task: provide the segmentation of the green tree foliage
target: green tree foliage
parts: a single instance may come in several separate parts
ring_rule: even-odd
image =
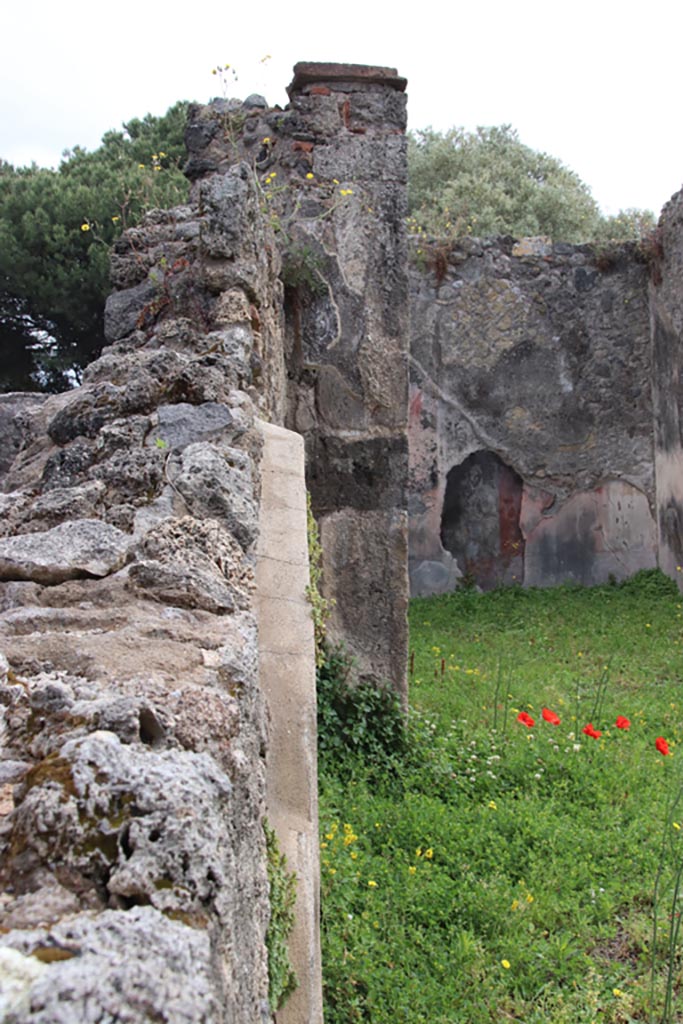
[[[600,242],[640,241],[650,234],[656,226],[656,219],[652,211],[628,208],[612,216],[601,218],[594,236],[594,240]]]
[[[66,152],[59,169],[17,168],[0,161],[0,354],[3,358],[0,390],[32,388],[54,391],[65,389],[103,346],[103,306],[109,287],[108,275],[110,246],[123,229],[136,223],[148,208],[173,206],[185,200],[188,187],[181,170],[185,155],[183,140],[187,103],[177,103],[163,117],[148,116],[125,123],[122,131],[107,131],[99,148],[90,153],[78,147]]]
[[[633,232],[640,221],[655,220],[649,212],[627,211],[614,218],[603,218],[587,186],[577,174],[549,155],[535,151],[521,142],[516,131],[509,124],[468,132],[456,127],[442,134],[429,129],[411,134],[409,138],[409,196],[412,228],[436,236],[543,235],[558,241],[576,242],[612,238],[616,240],[633,237]]]

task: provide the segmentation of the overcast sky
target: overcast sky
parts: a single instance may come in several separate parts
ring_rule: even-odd
[[[179,98],[204,101],[221,91],[210,69],[230,62],[240,75],[228,94],[243,97],[257,90],[272,104],[284,105],[293,64],[300,60],[381,64],[397,68],[408,80],[410,128],[513,124],[524,143],[558,157],[581,176],[607,214],[629,206],[658,210],[683,183],[683,134],[680,128],[683,8],[657,0],[637,5],[629,0],[576,0],[561,4],[547,0],[453,0],[444,4],[423,0],[407,4],[358,0],[328,4],[266,0],[203,0],[182,4],[120,0],[107,4],[94,0],[15,0],[3,10],[3,53],[0,65],[0,158],[16,164],[57,165],[63,150],[76,144],[95,149],[104,131],[148,112],[160,114]]]

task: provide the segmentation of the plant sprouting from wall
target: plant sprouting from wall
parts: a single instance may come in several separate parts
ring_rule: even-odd
[[[272,1012],[281,1008],[298,985],[298,981],[289,957],[288,942],[294,923],[294,907],[296,899],[296,875],[287,870],[286,857],[280,853],[275,833],[268,825],[264,824],[267,855],[267,871],[270,893],[270,919],[266,935],[266,944],[268,953],[269,1003]]]

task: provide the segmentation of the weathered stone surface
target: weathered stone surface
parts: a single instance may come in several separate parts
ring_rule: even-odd
[[[648,254],[650,262],[650,294],[652,330],[654,433],[657,521],[660,567],[683,587],[683,581],[677,567],[683,565],[683,454],[681,376],[681,347],[683,336],[683,290],[681,286],[681,273],[683,266],[683,193],[678,191],[664,207],[656,234],[651,239]]]
[[[438,279],[429,268],[412,272],[411,402],[410,407],[411,578],[417,591],[425,562],[448,566],[448,554],[483,587],[516,582],[538,585],[544,570],[550,582],[576,578],[597,583],[653,564],[652,527],[646,510],[654,489],[650,338],[645,268],[632,247],[624,246],[606,269],[598,269],[598,258],[590,246],[549,246],[547,240],[528,240],[516,246],[511,239],[468,240],[445,251],[446,270]],[[619,480],[639,493],[645,506],[622,522],[615,546],[607,538],[601,512],[570,543],[562,510],[573,495],[585,495],[586,509],[601,506],[601,495]],[[521,524],[521,511],[533,493],[544,491],[544,556],[530,549]],[[632,557],[625,554],[624,545],[633,549]]]
[[[31,419],[31,412],[43,405],[47,398],[45,395],[28,393],[10,393],[0,395],[0,476],[4,475],[10,467],[20,449],[25,446],[31,435],[30,425]]]
[[[446,593],[455,590],[463,574],[453,558],[445,552],[441,562],[424,560],[417,563],[417,567],[412,571],[410,577],[411,595],[420,597]]]
[[[115,571],[125,563],[130,547],[130,537],[106,523],[93,519],[78,519],[59,525],[48,531],[17,536],[0,540],[0,580],[30,580],[45,584],[52,584],[86,575],[103,576]]]
[[[323,516],[319,527],[323,552],[323,571],[327,584],[326,595],[336,602],[329,625],[329,634],[332,641],[345,641],[349,637],[354,637],[354,652],[357,658],[359,678],[374,682],[391,681],[396,687],[396,680],[401,679],[407,663],[407,636],[403,615],[407,615],[407,515],[394,510],[360,512],[348,508]],[[381,595],[392,593],[393,599],[391,606]],[[402,608],[397,608],[402,594]]]
[[[205,403],[199,406],[194,406],[187,403],[181,403],[174,405],[161,405],[157,410],[155,436],[149,438],[147,443],[157,445],[163,448],[178,449],[183,448],[190,444],[212,439],[219,436],[230,441],[237,431],[230,430],[235,421],[232,413],[226,405],[219,403]]]
[[[118,240],[111,263],[120,291],[108,304],[107,329],[115,344],[86,370],[84,387],[29,408],[0,502],[5,537],[0,546],[0,666],[4,767],[0,769],[0,902],[0,972],[12,999],[7,1020],[80,1023],[111,1020],[251,1024],[268,1021],[265,934],[269,913],[263,828],[266,716],[258,681],[257,629],[253,611],[253,542],[256,536],[261,440],[252,423],[257,407],[275,416],[285,403],[278,260],[247,171],[227,169],[210,205],[149,214],[144,223]]]
[[[127,912],[107,911],[95,918],[83,915],[48,930],[33,932],[12,931],[0,938],[0,978],[9,980],[2,1019],[11,1024],[98,1024],[105,1018],[127,1024],[144,1024],[152,1020],[178,1024],[211,1024],[217,1011],[210,984],[210,949],[206,934],[180,922],[170,920],[151,907],[137,907]]]
[[[181,452],[179,466],[174,463],[171,471],[173,485],[182,496],[192,514],[200,518],[209,517],[224,523],[246,550],[254,542],[258,528],[254,501],[250,461],[244,452],[226,445],[204,444],[190,444]]]
[[[215,176],[203,182],[200,187],[200,201],[205,213],[204,227],[202,233],[202,242],[207,254],[214,258],[233,258],[240,249],[248,229],[247,210],[247,202],[250,192],[247,167],[242,167],[237,174],[226,176]]]
[[[113,293],[108,297],[105,309],[105,337],[110,342],[116,341],[131,333],[137,326],[145,308],[153,303],[160,293],[158,287],[153,281],[145,281],[125,290]]]
[[[604,582],[611,577],[618,580],[625,579],[642,569],[656,568],[657,562],[656,526],[646,496],[635,488],[621,481],[610,481],[590,492],[575,493],[549,515],[543,510],[543,501],[525,488],[519,524],[524,537],[524,552],[523,583],[528,586],[551,586],[566,582],[574,582],[589,586]]]
[[[310,465],[308,482],[315,508],[322,513],[345,507],[363,510],[400,507],[405,498],[405,482],[408,464],[407,439],[402,435],[377,436],[360,439],[348,439],[330,434],[310,437],[307,453]]]

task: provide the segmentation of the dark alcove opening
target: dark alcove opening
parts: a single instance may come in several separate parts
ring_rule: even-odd
[[[520,517],[523,488],[522,478],[493,452],[480,449],[448,472],[441,521],[441,543],[454,557],[464,575],[483,589],[488,590],[500,585],[523,582],[524,542],[520,527]]]

